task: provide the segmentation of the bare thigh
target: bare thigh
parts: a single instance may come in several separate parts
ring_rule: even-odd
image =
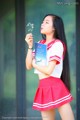
[[[60,114],[62,120],[74,120],[74,116],[70,105],[68,102],[67,104],[65,104],[58,108],[58,110]]]
[[[51,109],[52,110],[42,111],[41,110],[42,120],[55,120],[55,110]]]

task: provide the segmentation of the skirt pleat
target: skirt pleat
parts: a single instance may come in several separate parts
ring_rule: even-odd
[[[35,95],[33,105],[33,109],[42,111],[52,109],[57,108],[64,104],[71,102],[73,99],[73,98],[71,94],[64,84],[60,78],[51,77],[47,77],[49,78],[46,78],[39,80],[39,83],[38,88]]]

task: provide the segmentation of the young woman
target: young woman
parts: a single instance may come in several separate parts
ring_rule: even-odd
[[[51,14],[49,14],[45,16],[41,25],[40,33],[41,32],[43,39],[38,43],[46,44],[47,46],[47,59],[48,65],[46,66],[40,66],[35,63],[35,50],[34,52],[32,51],[33,45],[33,37],[31,33],[26,35],[25,41],[27,42],[28,46],[28,50],[26,58],[26,67],[27,69],[31,69],[32,67],[38,70],[40,73],[38,74],[39,78],[39,83],[38,88],[36,92],[35,99],[34,97],[33,109],[41,111],[42,119],[45,120],[55,120],[55,109],[57,108],[60,114],[62,120],[74,120],[74,118],[73,113],[71,108],[70,103],[73,99],[72,95],[70,93],[70,89],[69,72],[69,68],[68,57],[66,41],[65,36],[63,23],[62,19],[58,16]]]

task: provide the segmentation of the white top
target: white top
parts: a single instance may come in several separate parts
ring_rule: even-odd
[[[47,63],[48,63],[53,60],[57,60],[57,63],[51,75],[49,75],[55,77],[60,78],[62,73],[63,67],[63,56],[64,48],[63,44],[60,40],[56,40],[51,42],[47,45]],[[40,43],[44,44],[45,42],[45,40],[41,40]],[[35,52],[33,52],[33,57],[35,54]]]
[[[56,77],[60,78],[61,76],[61,75],[63,68],[63,45],[60,41],[56,41],[58,42],[55,42],[47,52],[47,56],[48,62],[53,60],[57,60],[57,63],[51,75],[50,76]]]

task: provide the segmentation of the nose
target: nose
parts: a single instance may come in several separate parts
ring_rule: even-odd
[[[44,23],[42,23],[41,26],[42,28],[44,25]]]

